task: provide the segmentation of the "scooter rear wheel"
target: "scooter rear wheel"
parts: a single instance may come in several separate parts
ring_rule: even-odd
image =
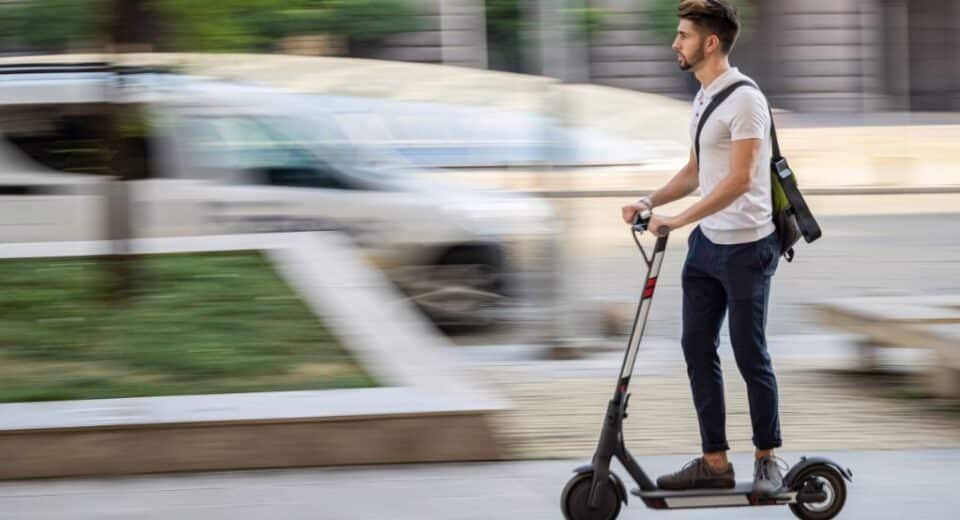
[[[608,480],[599,490],[599,500],[597,508],[591,508],[588,503],[593,476],[593,473],[583,473],[575,476],[568,482],[562,493],[561,503],[565,520],[615,520],[619,514],[621,507],[621,502],[616,489],[616,484],[612,476]]]
[[[796,503],[789,506],[794,515],[803,520],[829,520],[837,516],[845,504],[846,496],[846,486],[842,476],[834,469],[827,466],[816,466],[806,470],[795,478],[793,488],[799,492],[806,486],[812,487],[826,495],[826,500],[817,503],[807,502]]]

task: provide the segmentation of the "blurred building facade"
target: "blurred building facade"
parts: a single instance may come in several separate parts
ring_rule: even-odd
[[[419,22],[425,29],[415,33],[408,33],[389,37],[383,46],[373,51],[372,57],[386,59],[415,62],[440,63],[451,65],[483,68],[487,68],[487,53],[486,26],[483,0],[410,0],[421,14]]]
[[[745,32],[735,52],[733,62],[758,81],[778,107],[809,112],[901,110],[951,111],[960,108],[960,36],[960,2],[947,0],[753,0]],[[608,12],[603,27],[590,39],[587,68],[590,82],[678,97],[691,97],[697,88],[694,79],[679,70],[662,28],[655,27],[655,0],[587,0],[585,4]],[[380,54],[382,58],[482,67],[487,63],[483,0],[416,0],[431,14],[424,32],[390,38]]]
[[[239,3],[205,10],[187,10],[197,16],[191,23],[167,22],[166,29],[199,26],[210,33],[189,41],[187,52],[209,50],[239,52],[281,52],[341,55],[535,73],[564,71],[566,81],[589,82],[685,98],[696,92],[696,81],[678,69],[670,47],[672,14],[676,0],[397,0],[412,8],[404,15],[395,14],[373,17],[363,2],[332,2],[361,35],[307,19],[295,28],[278,26],[265,31],[256,17],[227,30],[219,25],[241,11]],[[748,7],[745,28],[733,61],[759,82],[776,106],[801,111],[851,112],[897,110],[951,111],[960,108],[960,1],[948,0],[734,0]],[[0,7],[33,6],[32,10],[5,9],[0,18],[0,54],[21,54],[87,51],[104,47],[95,31],[103,22],[91,13],[98,0],[63,2],[32,0],[0,0]],[[594,10],[603,14],[585,43],[582,34],[554,34],[561,18],[567,17],[567,25],[585,23],[580,13]],[[71,6],[41,25],[46,31],[42,38],[26,28],[23,18],[36,20],[48,11],[48,5]],[[563,42],[573,43],[576,51],[567,53],[567,67],[551,67]],[[264,3],[262,8],[276,20],[282,18],[284,2]],[[367,21],[381,25],[372,37]],[[536,49],[544,41],[548,42],[544,51]]]
[[[957,73],[960,20],[960,3],[949,0],[765,0],[752,2],[752,15],[732,60],[760,82],[777,106],[802,111],[838,111],[915,110],[951,111],[960,108],[960,78]],[[649,28],[651,1],[600,0],[611,9],[625,14],[593,42],[591,70],[594,82],[672,95],[689,95],[696,86],[677,73],[674,55]]]

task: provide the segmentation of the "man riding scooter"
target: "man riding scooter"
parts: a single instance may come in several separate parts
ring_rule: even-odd
[[[707,119],[699,139],[699,154],[692,147],[688,163],[668,182],[652,194],[622,208],[623,221],[633,224],[639,211],[652,210],[701,190],[701,199],[680,214],[672,216],[653,213],[648,227],[656,236],[699,222],[688,238],[689,251],[682,272],[683,306],[682,346],[700,429],[703,454],[675,473],[658,478],[657,487],[666,490],[714,488],[726,489],[735,487],[734,469],[727,459],[724,392],[720,360],[718,355],[719,335],[724,316],[728,314],[730,339],[739,371],[746,382],[755,451],[754,493],[771,495],[781,487],[783,478],[773,451],[782,444],[778,412],[777,381],[768,351],[765,335],[771,279],[776,270],[781,248],[772,218],[770,165],[772,148],[770,112],[764,95],[757,88],[741,88],[732,93]],[[685,0],[680,2],[678,31],[673,45],[680,68],[693,73],[702,86],[694,101],[690,132],[693,139],[704,110],[715,96],[733,83],[750,80],[728,61],[741,25],[736,10],[727,0]]]

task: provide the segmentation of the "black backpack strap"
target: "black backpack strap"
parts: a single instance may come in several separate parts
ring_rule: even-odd
[[[775,123],[772,112],[772,107],[768,106],[768,110],[769,110],[771,126],[772,148],[772,161],[776,162],[783,159],[777,136],[776,130]]]
[[[744,80],[735,83],[725,88],[714,97],[704,111],[699,120],[694,143],[697,161],[699,165],[700,149],[700,137],[704,126],[709,117],[716,108],[722,103],[735,91],[740,87],[747,86],[758,88],[752,82]],[[779,147],[776,143],[776,139],[774,136],[774,155],[779,157]]]
[[[698,163],[699,163],[700,137],[703,128],[710,114],[737,89],[743,86],[747,86],[758,89],[757,85],[749,81],[744,80],[739,82],[735,83],[718,93],[707,107],[699,120],[695,141],[695,149]],[[771,127],[772,149],[772,160],[777,161],[783,158],[779,144],[774,120],[771,107],[768,107],[770,115]]]

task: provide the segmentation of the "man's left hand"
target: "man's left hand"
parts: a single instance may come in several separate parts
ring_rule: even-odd
[[[653,214],[649,222],[648,229],[652,234],[658,237],[666,236],[666,234],[684,225],[684,224],[678,217],[664,216]],[[667,228],[666,233],[661,233],[661,227],[665,226]]]

